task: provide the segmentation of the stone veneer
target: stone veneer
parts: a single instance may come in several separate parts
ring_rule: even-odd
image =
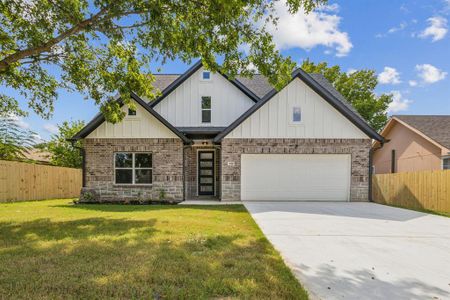
[[[83,195],[88,192],[95,196],[93,201],[104,202],[120,202],[139,201],[162,200],[175,200],[179,201],[183,200],[183,142],[177,138],[166,138],[162,139],[148,138],[136,138],[116,139],[112,138],[98,139],[85,139],[84,144],[86,159],[86,186],[83,190],[81,200],[89,201]],[[114,152],[151,152],[153,168],[152,172],[153,182],[151,186],[143,186],[115,184],[114,175]],[[161,190],[165,191],[166,195],[166,199],[159,199]]]
[[[222,142],[222,192],[221,201],[227,201],[240,200],[240,196],[241,154],[351,154],[351,178],[350,201],[368,201],[369,171],[369,152],[371,145],[371,140],[367,139],[224,139]],[[228,164],[228,162],[234,162],[234,164]]]

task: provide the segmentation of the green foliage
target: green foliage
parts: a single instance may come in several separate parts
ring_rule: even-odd
[[[166,199],[167,194],[165,190],[166,189],[161,188],[159,191],[159,200],[161,201]]]
[[[33,147],[34,141],[35,140],[34,135],[36,134],[29,130],[21,128],[17,123],[15,119],[10,117],[0,117],[0,159],[7,160],[21,160],[26,159],[25,154],[29,149]]]
[[[374,70],[360,70],[349,74],[341,71],[340,66],[329,66],[324,62],[316,64],[306,59],[302,64],[302,69],[309,73],[322,73],[333,85],[353,106],[360,115],[377,131],[381,130],[387,121],[387,109],[389,104],[392,100],[392,94],[386,94],[376,95],[374,91],[378,83],[376,74]]]
[[[47,143],[40,145],[40,148],[44,149],[51,153],[51,163],[54,165],[66,167],[81,168],[82,166],[82,157],[80,149],[75,148],[82,146],[80,141],[75,142],[73,147],[71,142],[66,140],[71,138],[79,131],[85,126],[84,121],[75,121],[69,122],[65,121],[60,125],[58,125],[58,133],[51,136],[51,140]]]
[[[0,83],[16,90],[29,101],[28,106],[43,118],[51,115],[58,88],[78,90],[101,106],[101,110],[109,122],[119,122],[124,116],[119,107],[107,99],[118,92],[127,106],[131,104],[130,91],[153,100],[158,94],[152,85],[153,80],[150,63],[157,65],[176,58],[186,62],[200,57],[208,68],[216,72],[219,68],[218,57],[225,59],[220,70],[232,77],[239,73],[251,75],[250,65],[254,65],[260,73],[266,76],[273,85],[279,88],[290,80],[290,74],[295,65],[290,58],[283,58],[275,47],[271,37],[265,30],[264,24],[277,22],[272,1],[260,0],[242,1],[238,0],[182,1],[171,0],[159,1],[135,0],[70,0],[66,1],[44,0],[35,1],[1,0],[0,5]],[[287,0],[287,6],[292,13],[302,8],[308,12],[327,0]],[[0,94],[1,106],[14,110],[14,104],[4,95]]]

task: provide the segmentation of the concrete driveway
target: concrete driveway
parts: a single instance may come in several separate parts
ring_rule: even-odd
[[[246,202],[245,205],[263,232],[279,252],[314,299],[450,299],[450,218],[432,215],[370,203],[304,202]]]

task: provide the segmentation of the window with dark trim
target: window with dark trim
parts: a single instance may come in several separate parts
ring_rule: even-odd
[[[396,153],[395,149],[392,149],[391,152],[391,173],[395,173],[396,171]]]
[[[128,115],[131,116],[136,116],[136,110],[134,110],[130,108],[128,108]]]
[[[122,152],[118,153],[115,153],[114,161],[115,171],[115,184],[134,184],[138,185],[145,184],[152,184],[152,154],[150,153],[136,152],[138,153],[127,153]]]
[[[448,158],[443,158],[442,162],[442,166],[443,170],[450,170],[450,157],[446,157]]]
[[[201,113],[202,123],[211,123],[211,97],[207,96],[203,96],[201,102]]]
[[[210,71],[203,71],[202,74],[202,80],[209,80],[211,79],[211,75]]]

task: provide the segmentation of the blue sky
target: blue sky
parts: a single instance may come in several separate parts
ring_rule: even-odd
[[[395,102],[390,109],[390,114],[450,114],[450,34],[447,29],[450,16],[450,0],[410,0],[406,1],[388,0],[348,0],[344,1],[331,1],[329,5],[308,15],[301,12],[293,16],[287,14],[282,2],[275,7],[281,17],[278,29],[272,28],[276,43],[283,55],[289,55],[299,63],[307,57],[316,62],[326,61],[331,65],[340,65],[343,70],[350,72],[354,69],[374,69],[379,75],[380,84],[377,89],[377,93],[392,92],[395,96]],[[83,120],[88,121],[97,113],[98,109],[91,100],[84,100],[83,95],[60,90],[52,119],[44,120],[30,111],[30,116],[19,120],[23,127],[28,127],[46,139],[55,131],[56,125],[66,120]],[[189,67],[175,60],[163,66],[162,73],[182,73]],[[8,94],[18,98],[22,108],[27,109],[27,101],[10,89],[6,89]]]

